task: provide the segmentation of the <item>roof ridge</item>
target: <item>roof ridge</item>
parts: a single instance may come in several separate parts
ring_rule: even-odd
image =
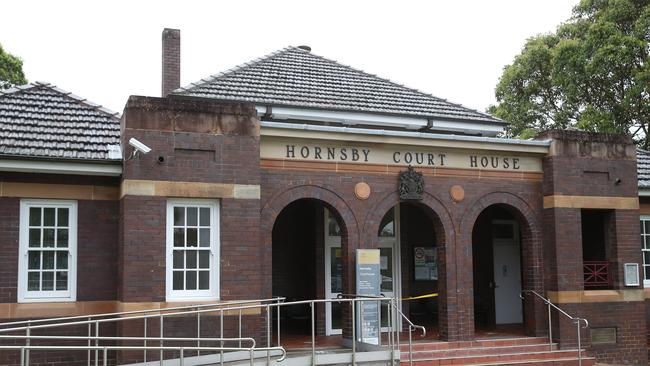
[[[243,63],[238,64],[224,71],[219,72],[202,79],[197,82],[191,83],[173,90],[172,93],[175,93],[189,90],[190,88],[200,86],[215,80],[217,78],[232,74],[247,67],[252,66],[261,62],[271,59],[292,49],[299,49],[296,47],[288,46],[265,55]]]
[[[117,119],[120,119],[120,113],[112,110],[99,104],[92,102],[87,99],[74,94],[73,93],[60,88],[55,85],[48,82],[40,81],[35,81],[35,82],[23,85],[16,86],[5,90],[0,90],[0,97],[4,95],[13,94],[19,92],[36,88],[45,88],[49,89],[74,100],[78,103],[88,106],[95,110],[108,114]]]

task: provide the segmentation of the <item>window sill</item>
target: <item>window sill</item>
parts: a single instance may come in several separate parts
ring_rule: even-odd
[[[18,299],[17,303],[57,303],[72,302],[76,302],[76,299],[71,297],[37,297],[31,298],[27,297],[29,298],[22,298]]]

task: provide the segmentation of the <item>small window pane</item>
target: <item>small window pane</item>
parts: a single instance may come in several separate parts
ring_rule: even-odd
[[[382,220],[380,224],[380,230],[378,236],[381,237],[395,237],[394,218],[394,209],[390,209],[386,214]]]
[[[69,208],[59,208],[58,211],[57,221],[57,226],[62,227],[67,227],[68,225]]]
[[[183,290],[183,272],[181,271],[174,271],[173,274],[173,289],[176,290]]]
[[[41,229],[29,229],[29,246],[32,247],[40,247],[41,245]]]
[[[650,234],[650,220],[646,220],[644,221],[645,227],[645,232],[646,234]]]
[[[185,208],[183,207],[174,207],[173,215],[174,215],[173,221],[175,226],[183,226],[184,224],[184,214]]]
[[[196,290],[197,288],[197,275],[196,271],[187,271],[186,274],[186,290]]]
[[[184,237],[184,229],[180,228],[175,228],[173,229],[174,237],[174,246],[177,247],[183,247],[184,245],[185,238]]]
[[[69,252],[67,251],[57,251],[56,256],[56,268],[60,270],[63,269],[68,269],[68,258]]]
[[[210,226],[210,208],[203,207],[201,208],[200,209],[200,226]]]
[[[173,268],[176,269],[180,269],[184,268],[184,260],[183,251],[179,250],[174,250],[173,253]]]
[[[68,229],[57,229],[57,247],[68,247]]]
[[[42,275],[42,291],[50,291],[54,289],[54,272],[43,272]]]
[[[650,264],[650,251],[645,251],[643,252],[644,262],[646,264]]]
[[[40,273],[38,272],[29,272],[28,275],[28,291],[39,291],[40,289]]]
[[[199,274],[199,289],[201,290],[205,290],[209,289],[209,271],[200,271]]]
[[[187,247],[196,247],[197,245],[197,229],[195,228],[188,228],[187,231]]]
[[[54,269],[54,254],[56,254],[52,251],[43,251],[42,254],[43,265],[43,269]]]
[[[341,236],[341,232],[340,227],[336,219],[328,209],[328,235],[331,237],[339,237]]]
[[[68,273],[64,271],[61,271],[56,273],[56,290],[67,290],[68,280]]]
[[[192,269],[197,268],[197,252],[193,250],[191,251],[187,250],[189,251],[186,251],[186,268],[190,268]]]
[[[205,269],[209,268],[209,264],[210,252],[206,250],[201,250],[199,253],[199,268]]]
[[[29,225],[32,226],[41,226],[41,208],[39,207],[31,207],[29,210]]]
[[[55,229],[43,229],[43,247],[54,247],[55,237]]]
[[[197,207],[187,207],[187,226],[197,226],[198,224],[198,211]]]
[[[199,237],[200,235],[199,242],[201,247],[209,247],[210,245],[210,229],[206,228],[203,228],[199,229]]]
[[[40,269],[40,252],[36,251],[30,251],[28,255],[28,268],[31,269]]]
[[[55,226],[55,208],[44,208],[44,221],[43,225],[46,226]]]

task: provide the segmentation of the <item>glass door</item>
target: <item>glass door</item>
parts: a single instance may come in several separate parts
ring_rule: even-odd
[[[326,298],[335,298],[342,293],[343,270],[342,266],[341,245],[341,230],[336,220],[327,208],[324,208],[325,226],[324,235],[325,233],[325,292]],[[326,303],[326,335],[342,334],[342,303]]]
[[[397,205],[386,214],[382,220],[378,234],[380,255],[381,294],[386,297],[400,297],[400,283],[399,240],[399,205]],[[388,331],[388,303],[382,302],[380,318],[381,318],[382,331]],[[401,309],[401,302],[397,300],[397,304]]]

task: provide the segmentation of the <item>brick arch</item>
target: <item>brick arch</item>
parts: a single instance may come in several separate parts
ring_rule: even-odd
[[[518,223],[520,234],[520,241],[522,256],[521,270],[523,277],[522,289],[531,289],[543,294],[542,250],[541,213],[536,212],[526,200],[518,195],[511,192],[491,192],[470,203],[467,210],[463,213],[459,227],[458,242],[458,252],[472,253],[473,242],[472,237],[476,222],[480,214],[486,209],[494,205],[502,206],[510,212]],[[544,316],[542,306],[531,297],[526,297],[524,304],[524,322],[527,334],[532,335],[539,335],[544,332]],[[466,284],[466,291],[461,292],[466,296],[465,303],[469,305],[466,312],[468,319],[462,323],[472,337],[474,333],[474,324],[473,271],[465,271],[462,283]],[[459,268],[473,268],[472,254],[464,258],[457,258]]]
[[[455,323],[457,323],[457,303],[455,291],[456,285],[456,279],[454,275],[448,275],[455,272],[455,240],[456,232],[450,211],[438,198],[428,192],[424,192],[420,201],[411,203],[418,205],[431,221],[434,228],[438,258],[438,321],[440,338],[444,340],[454,340],[458,339]],[[398,191],[392,191],[383,196],[369,212],[364,222],[362,244],[365,248],[377,248],[377,235],[381,221],[388,210],[400,203]],[[409,279],[401,279],[404,281]]]
[[[342,259],[344,266],[344,290],[352,291],[354,287],[353,265],[351,266],[354,256],[355,249],[358,248],[359,232],[357,220],[352,210],[345,200],[333,190],[322,186],[307,184],[291,187],[268,199],[261,208],[261,229],[260,234],[264,255],[265,287],[268,297],[272,296],[272,234],[275,221],[285,207],[294,202],[301,199],[311,199],[316,200],[324,204],[336,218],[342,231],[341,245],[342,249]]]

